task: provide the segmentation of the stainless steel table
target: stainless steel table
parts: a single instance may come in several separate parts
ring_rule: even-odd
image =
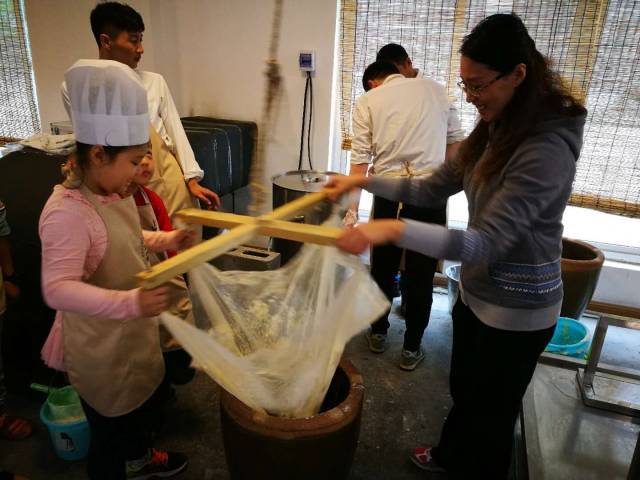
[[[527,456],[529,480],[626,480],[630,470],[630,466],[640,431],[640,425],[632,417],[587,406],[583,403],[576,379],[576,370],[543,364],[539,364],[523,401],[523,434]]]

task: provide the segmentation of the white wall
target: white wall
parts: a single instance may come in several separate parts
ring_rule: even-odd
[[[264,70],[270,42],[274,0],[129,0],[130,4],[142,14],[146,28],[144,39],[145,52],[140,67],[165,75],[181,115],[203,115],[259,122],[265,91]],[[272,175],[297,168],[305,76],[298,70],[297,57],[299,50],[315,50],[317,70],[313,80],[314,98],[312,140],[312,161],[316,169],[325,170],[328,166],[332,85],[337,0],[289,0],[284,2],[278,58],[282,67],[282,96],[277,100],[275,126],[269,133],[266,149],[266,183]],[[60,99],[59,88],[65,70],[78,58],[95,58],[98,52],[89,26],[89,14],[96,0],[26,0],[26,9],[43,131],[49,132],[49,123],[67,118]]]
[[[593,296],[593,300],[603,302],[628,306],[636,308],[640,308],[640,299],[637,293],[638,285],[640,285],[640,268],[639,264],[623,263],[605,260],[598,282],[596,289]]]
[[[51,122],[68,120],[60,95],[60,87],[65,71],[79,58],[98,58],[97,46],[91,32],[89,17],[91,11],[97,2],[93,0],[25,0],[26,16],[32,55],[42,130],[48,133]],[[139,11],[145,20],[150,16],[149,8],[150,0],[129,0],[130,4]],[[155,66],[151,58],[142,57],[141,67],[153,70]],[[149,28],[145,35],[145,42],[153,43],[153,31]]]
[[[260,119],[265,92],[264,70],[269,48],[274,7],[274,0],[199,0],[156,0],[151,3],[151,19],[155,34],[152,54],[158,71],[164,75],[172,90],[181,115],[202,115],[256,121]],[[305,76],[298,70],[297,57],[299,50],[315,50],[317,70],[313,80],[314,100],[312,143],[312,159],[315,169],[324,170],[328,167],[332,82],[337,1],[333,0],[284,0],[278,57],[281,64],[282,81],[282,95],[276,106],[276,119],[274,127],[269,133],[266,149],[267,179],[276,174],[297,168]]]

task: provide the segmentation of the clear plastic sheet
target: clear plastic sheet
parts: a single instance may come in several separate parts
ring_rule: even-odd
[[[332,247],[305,245],[297,256],[279,270],[254,272],[236,271],[223,272],[208,264],[199,265],[189,273],[191,294],[198,329],[167,313],[161,315],[161,320],[194,359],[194,364],[229,392],[254,409],[276,415],[296,418],[309,416],[318,412],[347,342],[385,312],[390,305],[359,258],[341,253]]]

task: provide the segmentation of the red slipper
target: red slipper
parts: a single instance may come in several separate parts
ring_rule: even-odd
[[[438,465],[432,456],[431,452],[432,448],[430,447],[419,447],[414,449],[409,455],[411,460],[415,465],[424,470],[432,472],[443,472],[446,470]]]
[[[13,441],[22,440],[28,438],[33,433],[33,429],[30,423],[24,418],[11,416],[7,414],[2,415],[0,415],[0,437]]]

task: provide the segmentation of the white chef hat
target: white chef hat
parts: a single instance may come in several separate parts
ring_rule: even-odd
[[[76,141],[91,145],[116,146],[130,146],[148,143],[150,124],[146,92],[135,72],[128,66],[119,62],[110,60],[90,60],[84,59],[78,61],[65,72],[65,79],[69,96],[71,115]]]

